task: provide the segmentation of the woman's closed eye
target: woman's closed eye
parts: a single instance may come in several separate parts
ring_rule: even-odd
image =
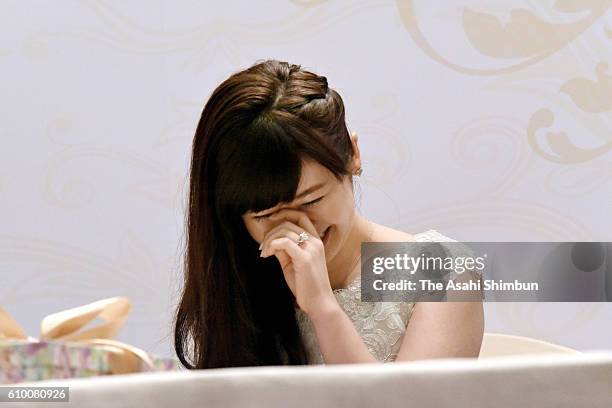
[[[323,196],[319,198],[310,202],[306,203],[301,206],[305,207],[309,207],[314,205],[321,201],[324,197],[325,196]]]
[[[315,205],[322,200],[325,196],[323,196],[319,198],[310,202],[303,204],[302,207],[310,207],[314,205]],[[271,214],[267,215],[266,215],[254,217],[255,220],[258,221],[262,221],[267,219],[270,218]]]

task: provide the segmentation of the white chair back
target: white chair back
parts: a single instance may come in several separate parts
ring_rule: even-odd
[[[554,353],[571,354],[581,353],[579,351],[563,346],[532,338],[505,334],[497,333],[485,333],[483,339],[481,348],[479,358],[483,358],[514,355]]]

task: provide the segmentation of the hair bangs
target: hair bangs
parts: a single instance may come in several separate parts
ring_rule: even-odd
[[[295,129],[285,129],[277,123],[263,119],[256,121],[242,134],[234,138],[235,145],[231,160],[232,166],[227,166],[221,170],[218,185],[223,187],[217,190],[218,204],[234,215],[241,215],[249,211],[258,212],[275,206],[280,203],[286,203],[294,200],[300,179],[303,155],[294,138],[313,137],[308,135],[296,134]]]

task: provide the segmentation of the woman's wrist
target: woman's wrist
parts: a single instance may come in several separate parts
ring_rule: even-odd
[[[315,306],[314,306],[306,312],[309,318],[315,325],[317,321],[327,321],[342,311],[340,306],[335,297],[333,297],[315,303]]]

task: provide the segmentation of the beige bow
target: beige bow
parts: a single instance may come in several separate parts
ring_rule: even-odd
[[[98,345],[110,351],[111,374],[121,374],[139,372],[144,364],[145,370],[151,370],[155,367],[148,353],[138,348],[112,339],[117,333],[126,320],[131,308],[130,301],[124,297],[113,297],[48,315],[41,321],[41,333],[39,339],[26,335],[22,327],[0,306],[0,339],[17,339],[35,342],[47,340],[54,340]],[[78,331],[97,317],[106,322],[86,330]]]

